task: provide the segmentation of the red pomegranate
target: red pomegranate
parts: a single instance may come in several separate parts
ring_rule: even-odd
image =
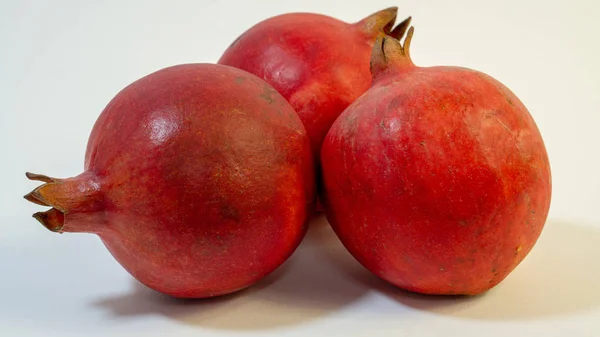
[[[109,103],[96,122],[89,140],[83,173],[70,179],[57,179],[28,173],[28,178],[46,182],[25,197],[30,201],[53,208],[33,216],[54,232],[85,232],[97,234],[118,262],[138,280],[157,291],[177,297],[193,298],[208,297],[234,292],[253,284],[282,264],[298,246],[304,234],[315,196],[314,169],[309,141],[301,121],[286,101],[268,84],[251,74],[228,66],[205,64],[189,64],[167,68],[146,76],[125,88]]]
[[[257,24],[239,36],[220,58],[219,63],[239,68],[254,74],[268,82],[288,100],[300,117],[307,130],[317,162],[322,142],[329,128],[342,111],[370,87],[371,79],[369,64],[372,47],[377,37],[387,34],[401,38],[409,24],[410,18],[392,30],[397,14],[397,7],[392,7],[373,14],[354,24],[350,24],[328,16],[310,13],[291,13],[272,17]]]
[[[543,140],[534,121],[524,105],[509,89],[491,77],[480,72],[458,67],[416,67],[411,60],[409,50],[413,30],[412,26],[403,45],[394,38],[388,37],[378,40],[373,49],[372,62],[373,86],[341,114],[324,141],[321,154],[324,197],[328,219],[344,245],[359,262],[378,276],[403,289],[426,294],[479,294],[498,284],[520,263],[533,247],[541,232],[548,213],[551,196],[551,177],[549,163]]]

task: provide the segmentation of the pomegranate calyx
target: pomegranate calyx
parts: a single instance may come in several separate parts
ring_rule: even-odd
[[[81,226],[87,221],[80,221],[86,219],[100,220],[98,215],[103,203],[99,185],[91,174],[85,173],[79,176],[67,179],[58,179],[28,172],[26,175],[30,180],[45,182],[23,197],[34,204],[51,207],[48,211],[36,213],[32,216],[41,223],[48,229],[54,232],[61,232],[66,231],[70,232],[91,231],[95,230],[89,226]],[[67,215],[71,220],[64,229]]]
[[[374,13],[359,21],[355,25],[370,36],[376,36],[382,33],[387,34],[391,32],[395,22],[397,16],[398,8],[396,7],[390,7]]]
[[[411,26],[408,30],[403,44],[400,40],[388,35],[377,39],[373,47],[370,65],[371,73],[374,79],[383,73],[387,73],[388,71],[399,70],[408,67],[415,67],[410,56],[410,47],[415,28]],[[397,27],[399,32],[407,30],[406,29],[403,22]]]

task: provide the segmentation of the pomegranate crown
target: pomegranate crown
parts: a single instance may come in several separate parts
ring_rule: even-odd
[[[377,77],[380,74],[386,72],[391,69],[397,69],[405,67],[410,67],[414,66],[410,56],[410,47],[414,32],[414,27],[410,25],[411,17],[409,17],[392,30],[390,34],[377,38],[372,51],[370,67],[373,78]],[[399,40],[407,33],[403,43]]]
[[[97,225],[103,222],[103,212],[99,212],[103,207],[103,199],[100,187],[95,178],[89,173],[83,173],[76,177],[64,179],[58,179],[39,174],[26,172],[27,179],[44,182],[23,198],[37,205],[52,207],[46,211],[33,214],[34,218],[52,232],[97,232],[103,229]]]

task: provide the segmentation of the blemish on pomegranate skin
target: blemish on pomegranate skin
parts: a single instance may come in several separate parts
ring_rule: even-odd
[[[234,207],[230,205],[226,204],[221,206],[220,211],[221,216],[226,219],[233,220],[231,221],[239,222],[241,218],[238,210]]]
[[[389,134],[393,134],[394,132],[398,131],[399,127],[399,123],[397,119],[394,118],[386,120],[387,119],[382,118],[381,122],[379,124],[380,128],[384,130],[385,132]]]
[[[260,96],[261,98],[265,100],[270,104],[274,103],[275,101],[272,95],[274,93],[272,89],[266,86],[265,85],[263,92]]]
[[[513,135],[513,131],[504,123],[497,117],[495,115],[495,118],[500,125],[505,129],[512,135]]]
[[[388,106],[388,109],[391,110],[395,110],[403,106],[404,99],[405,100],[403,96],[398,96],[391,100]]]

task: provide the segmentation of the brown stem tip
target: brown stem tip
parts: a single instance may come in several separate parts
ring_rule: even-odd
[[[411,20],[412,22],[412,17],[410,16],[396,26],[388,35],[398,40],[401,40],[404,36],[410,26]]]
[[[34,192],[36,191],[32,191],[24,196],[25,199],[35,204],[43,206],[49,206],[48,204],[43,201],[38,199],[38,197]]]
[[[390,33],[395,23],[397,15],[398,9],[397,7],[391,7],[374,13],[363,19],[355,24],[358,26],[365,32],[370,35],[375,36],[382,32],[386,34]]]
[[[29,193],[24,196],[25,199],[33,203],[43,206],[51,206],[42,196],[39,192],[40,188],[48,184],[54,183],[59,180],[43,175],[26,172],[26,176],[29,180],[36,181],[41,181],[47,183],[38,187]]]
[[[392,69],[398,69],[406,67],[414,66],[410,56],[410,47],[414,32],[414,27],[411,26],[408,30],[403,44],[400,40],[388,35],[377,39],[373,47],[370,65],[372,76],[375,77],[382,73]],[[403,21],[397,28],[397,33],[407,31]],[[404,21],[408,20],[407,27],[410,20],[410,18]]]
[[[26,176],[29,180],[46,182],[47,183],[55,182],[58,180],[44,175],[32,173],[30,172],[25,172]]]

